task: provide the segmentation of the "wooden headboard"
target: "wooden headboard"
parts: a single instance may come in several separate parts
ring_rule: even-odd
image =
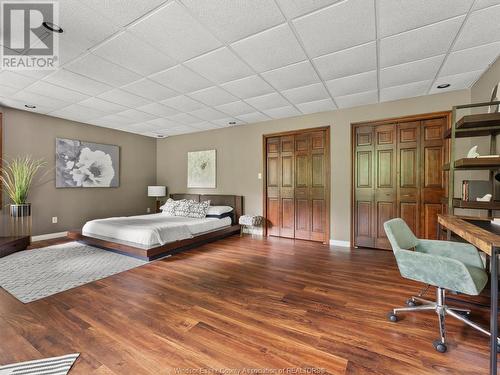
[[[243,197],[235,195],[227,195],[205,194],[174,193],[176,194],[170,194],[170,198],[175,200],[188,199],[193,200],[199,202],[210,200],[211,205],[225,205],[230,206],[234,208],[234,219],[236,223],[237,223],[240,216],[243,215]]]

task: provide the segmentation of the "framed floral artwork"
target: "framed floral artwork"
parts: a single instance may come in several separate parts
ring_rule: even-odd
[[[208,150],[204,151],[188,152],[188,174],[187,188],[216,188],[216,150]]]
[[[119,187],[119,146],[102,144],[61,138],[56,138],[56,188],[74,188],[97,187]]]

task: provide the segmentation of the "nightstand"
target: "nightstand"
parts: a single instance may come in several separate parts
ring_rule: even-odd
[[[0,258],[11,254],[15,252],[21,251],[26,249],[30,244],[30,236],[19,236],[17,237],[0,237]]]

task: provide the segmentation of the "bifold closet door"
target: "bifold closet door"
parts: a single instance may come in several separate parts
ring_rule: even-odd
[[[281,221],[280,230],[280,237],[295,238],[295,201],[294,180],[295,172],[294,143],[294,135],[289,136],[281,136],[281,177],[279,193],[280,195],[280,216]]]
[[[281,223],[280,216],[280,191],[281,159],[280,155],[281,147],[281,141],[280,136],[266,139],[266,169],[267,173],[266,178],[266,203],[267,223],[268,221],[267,230],[269,235],[280,236],[280,227]]]

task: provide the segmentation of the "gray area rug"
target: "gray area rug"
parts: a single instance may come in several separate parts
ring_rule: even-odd
[[[69,371],[78,357],[79,357],[79,352],[58,357],[54,357],[18,363],[2,366],[0,366],[0,375],[66,375]]]
[[[75,242],[62,244],[39,249],[18,252],[0,259],[0,286],[22,302],[27,303],[97,280],[143,265],[148,262]]]

